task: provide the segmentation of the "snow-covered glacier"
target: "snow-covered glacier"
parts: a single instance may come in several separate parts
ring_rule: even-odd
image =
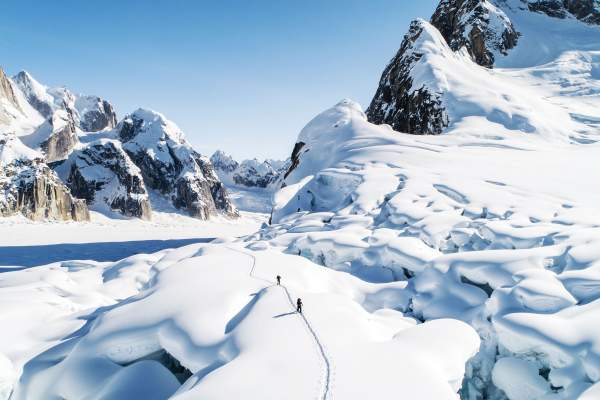
[[[299,134],[285,163],[236,162],[219,151],[211,159],[223,183],[245,186],[242,197],[256,189],[273,200],[268,222],[242,238],[214,231],[215,240],[112,261],[62,261],[30,268],[14,266],[0,275],[0,399],[62,398],[67,399],[343,399],[588,400],[600,398],[600,204],[598,159],[600,154],[600,14],[597,0],[442,0],[431,21],[414,20],[397,53],[383,72],[374,98],[367,109],[347,98],[316,116]],[[173,126],[159,114],[139,110],[113,128],[78,137],[88,151],[75,150],[63,165],[93,174],[91,149],[129,154],[138,166],[124,162],[101,165],[131,182],[141,173],[148,186],[181,160],[212,165],[191,151]],[[8,120],[20,94],[12,94],[3,96],[13,104],[0,116]],[[141,185],[134,198],[146,202],[148,189]],[[299,297],[303,304],[302,313],[295,311]],[[256,206],[243,197],[239,204]],[[28,125],[20,119],[10,125]]]

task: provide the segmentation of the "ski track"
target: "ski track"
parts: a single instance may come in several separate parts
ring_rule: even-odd
[[[313,338],[317,346],[325,367],[325,380],[322,395],[318,397],[322,400],[332,400],[331,391],[331,363],[326,353],[323,345],[316,332],[306,317],[304,312],[300,313],[297,313],[302,319],[309,332]],[[234,248],[228,247],[231,250],[251,257],[252,261],[252,266],[249,272],[249,277],[269,283],[271,286],[275,285],[273,281],[258,277],[254,274],[256,266],[256,256]],[[288,289],[285,285],[280,285],[284,290],[288,301],[291,307],[295,310],[296,306]]]

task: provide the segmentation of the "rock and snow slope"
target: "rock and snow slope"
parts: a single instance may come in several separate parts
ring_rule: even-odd
[[[376,94],[366,112],[371,122],[389,124],[396,130],[413,134],[436,134],[460,131],[467,131],[480,136],[500,137],[510,133],[545,136],[549,141],[594,142],[598,140],[598,124],[600,113],[598,74],[600,26],[581,22],[569,15],[562,19],[531,11],[521,0],[489,1],[443,0],[430,23],[422,20],[414,21],[398,52],[384,71]],[[518,40],[515,44],[511,27],[518,32]],[[482,61],[486,54],[488,61]],[[488,129],[481,129],[483,123]]]
[[[0,133],[0,217],[22,214],[34,220],[49,219],[82,221],[89,219],[88,209],[84,201],[75,198],[55,173],[45,164],[42,155],[24,145],[14,134],[6,133]]]
[[[61,177],[75,195],[84,199],[90,207],[108,214],[119,213],[128,217],[151,218],[151,207],[148,190],[156,191],[162,208],[165,198],[173,211],[186,213],[201,220],[220,214],[236,218],[238,213],[208,159],[195,152],[177,126],[160,114],[149,110],[139,109],[118,123],[115,111],[110,103],[96,96],[76,95],[65,88],[47,88],[26,72],[20,72],[11,79],[0,69],[0,133],[15,135],[26,145],[43,153],[44,160],[39,156],[38,164],[49,163],[57,167]],[[38,195],[44,197],[44,191],[37,191]],[[51,198],[41,202],[53,202]],[[28,199],[29,203],[39,199]]]
[[[116,263],[69,262],[0,274],[0,315],[4,328],[0,345],[0,387],[15,398],[55,397],[72,398],[282,398],[359,399],[370,398],[536,400],[595,399],[600,391],[600,267],[599,156],[600,87],[598,71],[599,35],[594,1],[448,1],[443,1],[434,22],[414,21],[401,49],[384,74],[379,90],[366,115],[357,103],[345,100],[316,117],[300,132],[268,226],[236,242],[221,241],[133,257]],[[131,119],[130,129],[117,129],[125,150],[135,155],[138,148],[151,148],[153,156],[140,155],[141,173],[152,176],[148,164],[169,167],[174,147],[168,138],[147,147],[142,139],[154,135],[153,125]],[[304,299],[304,317],[292,312],[296,296]],[[282,275],[284,288],[272,284],[277,274]],[[445,133],[437,136],[417,136],[413,133]],[[373,125],[368,117],[388,125]]]
[[[368,123],[358,104],[346,100],[312,120],[298,137],[297,163],[285,180],[286,187],[277,193],[272,225],[245,239],[251,248],[272,248],[306,257],[314,262],[375,282],[406,280],[409,302],[396,308],[420,320],[453,318],[468,322],[482,337],[481,351],[470,362],[461,392],[462,398],[521,399],[573,399],[599,380],[600,332],[595,321],[600,301],[600,283],[596,273],[600,243],[600,214],[597,207],[600,197],[593,182],[600,180],[600,173],[595,166],[600,152],[598,145],[561,144],[538,136],[503,135],[502,139],[476,138],[460,131],[444,136],[412,136]],[[526,387],[533,387],[535,396],[519,395]],[[514,364],[528,373],[517,373]],[[482,131],[491,128],[481,124]]]

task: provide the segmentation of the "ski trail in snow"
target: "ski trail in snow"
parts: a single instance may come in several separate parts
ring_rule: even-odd
[[[331,399],[331,395],[330,391],[331,385],[331,363],[325,351],[324,347],[312,325],[308,320],[304,313],[297,313],[302,319],[304,323],[314,340],[317,346],[325,367],[325,374],[324,385],[320,399],[323,400]],[[234,248],[228,247],[228,249],[251,257],[252,261],[252,266],[249,272],[250,277],[273,284],[275,283],[266,279],[255,276],[254,273],[256,266],[256,257],[252,254]],[[284,290],[289,303],[292,308],[296,310],[296,306],[288,289],[285,285],[280,285]]]

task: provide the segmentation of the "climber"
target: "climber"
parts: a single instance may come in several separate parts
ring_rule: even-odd
[[[277,275],[276,277],[277,283],[277,285],[280,285],[281,280],[281,276]]]
[[[302,313],[302,301],[299,297],[297,300],[297,311],[298,313]]]

